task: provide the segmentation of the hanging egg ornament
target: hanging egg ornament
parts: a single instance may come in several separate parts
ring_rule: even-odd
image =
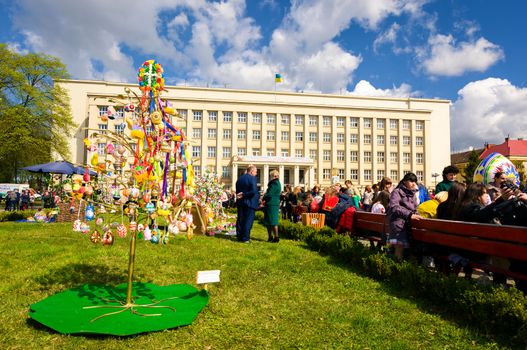
[[[107,154],[111,154],[110,155],[114,154],[115,146],[114,147],[113,143],[108,143],[106,148]]]
[[[158,244],[159,242],[159,235],[157,234],[153,234],[150,240],[150,242],[154,244]]]
[[[169,243],[169,236],[168,234],[164,234],[161,241],[162,241],[162,243],[166,245],[167,244]]]
[[[90,229],[90,226],[86,223],[85,222],[81,224],[81,228],[80,228],[82,233],[85,234],[89,233]]]
[[[145,206],[146,211],[150,214],[154,213],[156,211],[155,206],[152,202],[148,202]]]
[[[90,235],[90,239],[92,243],[99,243],[101,241],[101,237],[100,233],[96,230]]]
[[[143,232],[144,238],[144,240],[150,240],[152,237],[152,233],[151,229],[147,226],[146,226]]]
[[[94,153],[91,159],[91,164],[93,167],[97,167],[99,163],[98,154],[99,153]]]
[[[86,166],[85,171],[83,175],[83,181],[85,182],[89,182],[90,180],[89,168],[87,167]]]
[[[98,226],[102,226],[102,225],[104,221],[102,217],[100,217],[96,219],[96,225]]]
[[[113,245],[114,239],[114,237],[111,231],[109,230],[107,230],[102,237],[101,242],[102,240],[102,244],[106,246],[109,245]]]
[[[93,220],[95,216],[95,211],[93,206],[91,203],[87,205],[85,212],[85,219],[89,221]]]
[[[179,234],[179,229],[177,223],[173,222],[174,223],[170,223],[168,227],[168,232],[175,235]]]
[[[134,199],[137,200],[139,198],[140,194],[140,190],[137,188],[132,188],[130,192],[130,196]]]
[[[121,238],[125,238],[127,234],[127,230],[125,225],[121,224],[116,227],[117,233]]]
[[[142,224],[138,224],[137,227],[137,231],[139,232],[143,232],[145,230],[145,226]]]
[[[131,233],[136,232],[137,228],[137,223],[135,221],[131,221],[129,224],[129,228],[128,228]]]

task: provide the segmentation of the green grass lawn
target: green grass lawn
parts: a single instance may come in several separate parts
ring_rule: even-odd
[[[72,232],[70,224],[31,224],[1,223],[0,228],[0,349],[7,349],[214,349],[487,349],[500,347],[489,339],[428,312],[414,300],[399,297],[376,281],[360,276],[330,259],[308,249],[300,242],[284,240],[277,244],[266,243],[267,232],[257,223],[252,231],[253,244],[242,244],[226,238],[197,236],[190,240],[179,236],[167,246],[139,242],[136,254],[136,280],[164,285],[179,283],[194,284],[197,270],[221,269],[221,283],[210,286],[210,303],[190,326],[158,332],[127,337],[71,336],[59,334],[27,319],[29,305],[57,292],[86,283],[104,283],[114,285],[126,282],[129,240],[116,237],[116,243],[110,247],[91,244],[89,236]]]

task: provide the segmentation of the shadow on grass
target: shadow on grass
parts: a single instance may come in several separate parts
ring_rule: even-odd
[[[69,264],[59,268],[50,270],[45,274],[35,277],[34,281],[40,285],[42,290],[54,289],[58,286],[69,288],[75,287],[84,284],[110,284],[114,285],[126,282],[127,278],[127,271],[104,265],[94,264],[85,264],[80,263],[76,264]]]

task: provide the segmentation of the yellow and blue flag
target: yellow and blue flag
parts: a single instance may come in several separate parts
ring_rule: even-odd
[[[275,74],[275,83],[281,83],[282,81],[282,79],[281,74]]]

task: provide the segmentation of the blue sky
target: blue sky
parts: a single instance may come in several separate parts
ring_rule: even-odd
[[[523,36],[527,34],[525,16],[527,5],[526,1],[458,0],[264,0],[254,1],[158,0],[154,2],[125,0],[19,0],[15,2],[0,0],[3,10],[0,16],[0,40],[18,52],[42,52],[59,57],[67,66],[72,78],[135,82],[137,69],[145,59],[155,58],[164,65],[167,84],[274,90],[274,73],[280,73],[284,79],[278,90],[381,96],[438,98],[451,100],[451,138],[453,151],[482,146],[484,142],[501,143],[506,136],[522,138],[527,127],[527,45],[523,45]]]

